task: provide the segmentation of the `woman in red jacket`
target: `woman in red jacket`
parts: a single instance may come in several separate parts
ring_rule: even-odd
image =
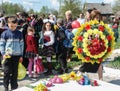
[[[34,36],[35,31],[34,28],[29,26],[27,30],[26,41],[26,56],[29,60],[28,69],[29,73],[29,77],[32,77],[33,75],[32,73],[33,63],[35,66],[34,62],[34,58],[38,55],[38,51],[37,47],[36,38]],[[34,77],[37,77],[37,75],[34,71]]]

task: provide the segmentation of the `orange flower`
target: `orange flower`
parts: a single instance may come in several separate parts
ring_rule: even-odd
[[[101,25],[97,27],[99,28],[98,29],[103,32],[104,31],[104,27]]]
[[[112,37],[113,36],[110,35],[106,36],[109,42],[110,41],[112,40]]]
[[[86,25],[85,29],[87,30],[91,29],[91,26],[90,25]]]
[[[82,41],[83,40],[83,36],[79,36],[77,39],[79,40],[77,41]]]
[[[48,91],[47,87],[46,89],[45,87],[44,91]]]

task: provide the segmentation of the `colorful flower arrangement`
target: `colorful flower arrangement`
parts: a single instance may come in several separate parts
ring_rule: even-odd
[[[99,85],[96,80],[93,80],[89,79],[87,75],[80,74],[80,75],[77,74],[73,71],[68,74],[64,74],[59,76],[55,76],[49,80],[46,84],[47,87],[50,87],[54,85],[52,84],[61,84],[66,82],[70,80],[74,80],[75,81],[79,84],[82,85],[86,85],[99,86]]]
[[[88,85],[95,86],[99,86],[98,82],[95,80],[93,80],[89,79],[87,75],[80,74],[80,75],[77,74],[73,71],[68,74],[58,75],[60,76],[55,75],[55,76],[51,78],[47,81],[40,82],[40,83],[36,86],[31,87],[34,88],[34,91],[49,91],[49,87],[56,86],[53,84],[62,84],[70,80],[74,80],[75,81],[80,85]]]
[[[79,29],[78,27],[78,29],[73,40],[73,43],[72,43],[74,47],[73,49],[75,52],[75,53],[78,57],[78,59],[82,59],[82,62],[87,62],[87,63],[89,62],[93,64],[96,62],[96,63],[100,63],[104,61],[104,59],[108,57],[111,53],[114,48],[114,43],[115,45],[114,39],[115,41],[114,34],[114,33],[111,28],[109,28],[107,24],[105,24],[101,21],[102,22],[98,22],[97,20],[92,20],[88,22],[87,21],[84,25],[83,23]]]

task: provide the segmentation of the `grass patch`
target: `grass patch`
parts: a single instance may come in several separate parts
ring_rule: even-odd
[[[76,55],[73,55],[72,57],[72,61],[68,62],[67,63],[67,67],[70,68],[74,68],[76,66],[82,65],[80,64],[82,63],[81,60],[78,59]],[[56,61],[56,57],[54,55],[52,58],[52,64],[54,69],[57,70],[60,68],[60,64],[57,62]],[[43,63],[46,69],[47,67],[47,62],[44,56],[42,57],[43,59]]]
[[[119,35],[119,37],[115,45],[115,49],[119,49],[120,47],[120,25],[118,29]]]
[[[78,66],[82,64],[81,60],[76,57],[78,56],[74,55],[72,57],[72,61],[68,62],[67,64],[68,68],[75,68],[73,67]]]
[[[120,34],[119,37],[116,43],[115,42],[115,47],[113,48],[118,49],[120,49]]]
[[[113,60],[115,61],[111,61],[107,64],[105,65],[108,67],[115,68],[116,69],[120,69],[120,56],[118,57],[117,57]]]

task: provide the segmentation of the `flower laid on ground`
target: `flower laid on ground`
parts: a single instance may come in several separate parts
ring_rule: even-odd
[[[65,74],[58,76],[63,79],[63,82],[65,82],[69,80],[70,79],[70,75],[68,74]]]
[[[93,65],[96,61],[96,63],[100,63],[104,61],[111,53],[114,48],[114,44],[115,44],[114,40],[115,40],[114,36],[114,32],[110,29],[106,23],[105,25],[102,21],[100,22],[96,21],[98,20],[92,20],[88,22],[87,21],[84,25],[83,23],[79,29],[78,27],[78,31],[77,31],[73,40],[74,40],[72,44],[73,44],[74,48],[72,49],[76,52],[75,53],[78,57],[78,59],[82,59],[82,62],[88,62],[86,63],[91,62]]]
[[[70,78],[74,80],[78,79],[77,78],[77,75],[73,70],[70,74]]]
[[[89,76],[82,74],[77,75],[79,74],[77,74],[73,71],[68,74],[64,74],[59,76],[55,76],[50,79],[46,84],[47,87],[55,86],[52,84],[62,84],[68,81],[69,83],[70,80],[74,80],[75,81],[79,84],[82,85],[87,85],[98,86],[100,85],[96,82],[98,81],[92,80],[89,78],[87,77]]]
[[[47,87],[43,84],[41,83],[37,85],[34,89],[34,91],[48,91]]]
[[[100,86],[96,80],[92,79],[90,79],[87,75],[80,73],[82,74],[77,74],[73,71],[71,72],[70,73],[57,76],[55,74],[55,76],[51,78],[47,81],[40,82],[37,86],[28,86],[31,87],[35,90],[33,91],[49,91],[49,87],[56,86],[53,84],[62,84],[66,82],[69,83],[69,81],[74,80],[72,81],[76,81],[77,84],[82,85],[87,85],[96,86]]]

